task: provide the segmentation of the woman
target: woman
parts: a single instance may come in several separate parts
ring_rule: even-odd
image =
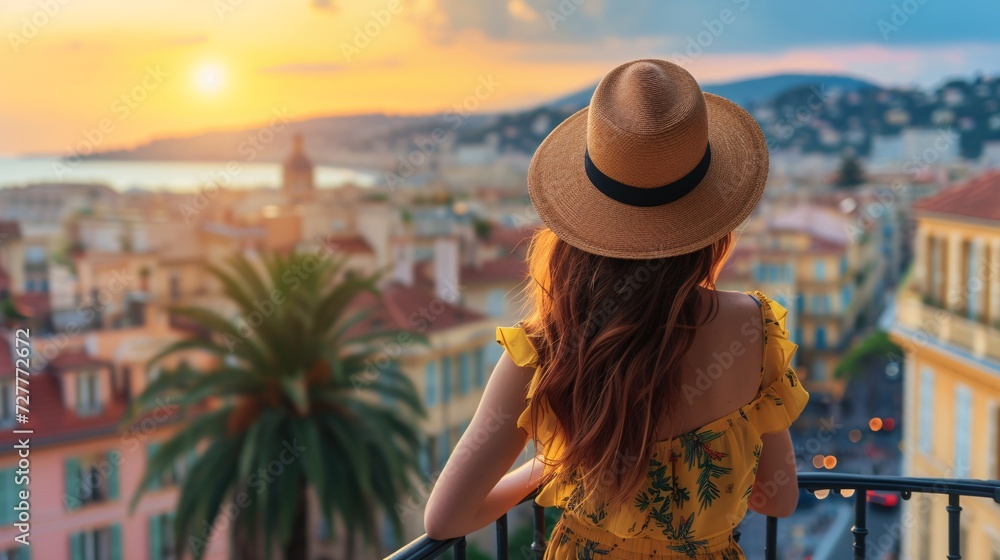
[[[694,78],[679,66],[660,60],[638,60],[615,68],[600,83],[589,106],[568,118],[543,141],[530,164],[528,186],[533,205],[547,228],[536,233],[529,250],[531,315],[516,328],[497,328],[497,341],[506,349],[489,382],[478,411],[437,482],[426,507],[425,524],[429,536],[441,539],[466,534],[489,524],[537,488],[537,503],[564,509],[548,545],[546,558],[657,558],[744,559],[731,533],[749,509],[780,518],[792,514],[799,495],[789,427],[809,399],[789,364],[796,348],[784,328],[785,309],[762,295],[715,291],[715,280],[732,248],[735,230],[745,221],[762,195],[768,168],[767,143],[752,117],[727,99],[701,92]],[[529,440],[536,443],[537,457],[507,473]]]

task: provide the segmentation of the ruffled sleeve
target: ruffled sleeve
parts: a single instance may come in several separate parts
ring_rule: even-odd
[[[746,415],[759,433],[777,432],[789,427],[804,409],[809,399],[809,394],[805,389],[791,366],[791,362],[798,346],[789,339],[789,334],[785,327],[788,311],[784,306],[768,298],[759,292],[752,293],[760,302],[764,325],[764,337],[765,351],[761,391]]]
[[[526,406],[518,418],[517,425],[526,431],[548,458],[556,458],[563,447],[559,436],[557,421],[553,414],[541,403],[536,402],[533,397],[538,380],[538,356],[523,329],[518,327],[497,327],[496,332],[496,341],[503,346],[515,364],[522,367],[535,367],[535,372],[527,389],[526,398]],[[533,407],[537,407],[537,425],[533,425],[532,415]]]

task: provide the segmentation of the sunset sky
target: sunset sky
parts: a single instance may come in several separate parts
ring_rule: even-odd
[[[950,76],[1000,75],[1000,2],[939,0],[807,2],[799,0],[618,0],[298,0],[0,0],[0,154],[61,153],[104,124],[107,130],[98,143],[100,149],[125,147],[155,138],[266,122],[274,110],[286,110],[293,118],[365,112],[424,113],[445,111],[475,92],[481,78],[497,82],[496,90],[481,102],[482,112],[524,106],[590,85],[615,64],[637,57],[685,58],[685,64],[702,83],[785,71],[847,73],[882,83],[933,85]],[[700,40],[700,53],[686,50]]]

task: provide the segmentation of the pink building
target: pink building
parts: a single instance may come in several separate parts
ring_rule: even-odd
[[[168,402],[131,426],[122,425],[129,401],[143,390],[147,373],[144,364],[148,354],[174,335],[148,328],[101,332],[74,339],[35,341],[30,380],[29,424],[17,424],[14,406],[15,388],[12,331],[0,332],[0,488],[0,559],[87,560],[171,560],[179,558],[172,537],[172,518],[187,463],[178,464],[174,472],[158,481],[158,487],[145,495],[131,515],[127,509],[142,476],[151,450],[178,428],[174,408]],[[14,540],[26,527],[18,524],[20,492],[30,491],[29,548]],[[221,560],[228,557],[224,526],[211,540],[205,559]],[[28,482],[18,478],[18,439],[30,439]],[[14,434],[19,429],[34,430],[30,435]],[[40,367],[46,356],[53,357]]]

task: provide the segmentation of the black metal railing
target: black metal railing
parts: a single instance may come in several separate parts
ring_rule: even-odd
[[[811,472],[798,474],[798,486],[810,492],[825,491],[841,495],[845,490],[854,491],[854,524],[851,530],[853,537],[853,559],[866,560],[866,552],[868,491],[898,492],[903,500],[909,500],[914,493],[947,495],[948,533],[948,560],[961,560],[960,521],[962,497],[989,498],[1000,505],[1000,481],[855,475],[849,474]],[[429,560],[438,557],[453,548],[455,560],[465,560],[466,542],[465,536],[439,541],[423,535],[389,556],[388,560]],[[537,559],[544,558],[546,527],[543,507],[533,504],[534,538],[531,549]],[[777,538],[778,518],[768,517],[766,521],[765,559],[777,560]],[[497,537],[497,559],[508,560],[507,514],[495,522]],[[524,501],[531,501],[534,496],[528,496]],[[738,531],[734,536],[739,540]]]

